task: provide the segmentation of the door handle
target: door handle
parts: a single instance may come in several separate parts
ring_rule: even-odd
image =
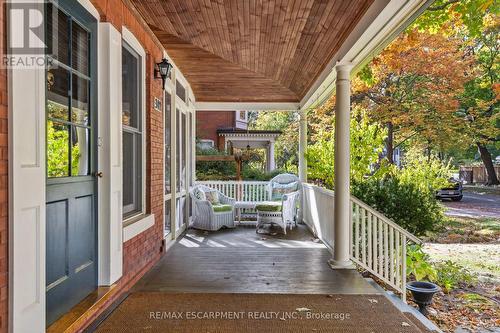
[[[103,176],[103,172],[94,172],[93,176],[94,175],[96,177],[102,178]]]

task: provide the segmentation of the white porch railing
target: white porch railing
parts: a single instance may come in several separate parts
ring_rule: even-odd
[[[355,197],[351,196],[351,212],[350,217],[351,229],[351,260],[399,292],[404,301],[406,297],[406,246],[410,243],[422,243],[419,239],[376,210]],[[303,184],[304,199],[303,220],[327,246],[333,249],[334,233],[334,191],[328,190],[321,187],[309,184]]]
[[[267,185],[270,183],[266,181],[197,181],[196,184],[202,184],[212,188],[216,189],[225,195],[234,198],[238,201],[264,201],[269,200],[269,193]]]
[[[406,279],[406,246],[410,243],[422,243],[419,239],[382,214],[355,197],[351,197],[351,212],[350,217],[351,229],[351,258],[356,264],[369,272],[400,293],[405,301]],[[302,184],[303,194],[301,209],[303,221],[328,248],[333,252],[334,232],[334,191],[310,184]],[[224,194],[240,201],[262,201],[269,200],[268,182],[262,181],[198,181],[197,184],[202,184],[218,190]]]

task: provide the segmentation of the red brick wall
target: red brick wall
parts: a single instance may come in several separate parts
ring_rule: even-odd
[[[8,101],[7,78],[7,71],[0,68],[0,332],[7,332],[8,324],[8,119]],[[4,0],[0,0],[0,47],[2,56],[6,51],[6,27],[4,7]]]
[[[196,135],[197,139],[204,139],[213,140],[216,146],[220,149],[224,149],[224,139],[219,140],[217,133],[217,129],[222,128],[235,127],[235,122],[236,120],[234,111],[196,111]]]

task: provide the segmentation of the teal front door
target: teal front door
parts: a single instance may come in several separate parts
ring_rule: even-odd
[[[96,20],[89,14],[74,0],[57,1],[46,5],[46,39],[48,63],[46,74],[46,156],[47,165],[46,196],[46,307],[47,326],[56,320],[91,293],[97,288],[97,230],[96,205],[97,184],[95,175],[96,163],[96,73],[95,58],[96,46]]]

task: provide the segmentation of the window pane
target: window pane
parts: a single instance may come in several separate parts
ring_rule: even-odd
[[[180,116],[181,116],[181,111],[177,109],[176,113],[176,135],[177,139],[176,146],[176,187],[177,191],[180,191],[181,171],[181,167],[180,163],[181,159],[181,145],[183,140],[182,139],[182,132]]]
[[[77,23],[73,21],[72,28],[72,68],[76,70],[85,75],[89,75],[89,33],[84,29]]]
[[[176,200],[176,229],[179,230],[181,226],[185,223],[186,205],[186,200],[185,196],[181,197]]]
[[[85,79],[73,74],[73,96],[71,114],[72,112],[72,117],[71,121],[78,124],[87,125],[89,124],[89,82]]]
[[[50,68],[47,72],[47,116],[50,118],[55,118],[68,121],[69,106],[68,108],[69,100],[69,95],[70,85],[69,80],[70,76],[68,71],[60,67],[56,68]]]
[[[69,20],[68,16],[61,11],[57,9],[57,7],[51,4],[48,4],[47,9],[47,17],[49,18],[47,24],[47,48],[48,46],[47,54],[61,62],[69,66]]]
[[[47,120],[47,177],[51,178],[56,177],[65,177],[69,176],[69,127],[60,123]]]
[[[124,214],[129,212],[134,211],[135,199],[134,191],[135,175],[134,169],[135,165],[134,160],[134,134],[129,132],[123,131],[123,198]]]
[[[171,193],[171,186],[170,182],[171,172],[171,127],[171,97],[169,93],[165,93],[165,104],[164,113],[165,111],[164,120],[164,130],[165,136],[164,140],[165,144],[165,187],[165,194]]]
[[[186,91],[184,87],[178,82],[180,81],[176,81],[176,95],[181,98],[182,101],[186,102]]]
[[[187,129],[186,118],[186,114],[182,112],[182,129],[183,133],[182,142],[182,151],[181,178],[181,189],[185,190],[186,186],[186,173],[187,169],[186,167],[186,163],[187,157],[186,159],[187,152],[186,135]]]
[[[76,126],[72,126],[72,137],[71,160],[71,175],[73,176],[90,175],[90,131],[86,128]]]
[[[122,121],[124,125],[139,129],[140,129],[140,110],[139,103],[140,99],[139,70],[139,56],[134,52],[125,47],[124,46],[122,54]]]
[[[164,229],[164,235],[166,235],[170,233],[171,229],[171,202],[172,201],[169,200],[165,201],[165,210]]]

